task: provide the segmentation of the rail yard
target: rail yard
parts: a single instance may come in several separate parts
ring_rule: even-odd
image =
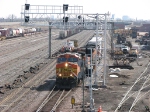
[[[0,112],[150,112],[150,31],[150,22],[124,21],[114,21],[109,18],[110,14],[109,12],[104,14],[83,14],[83,6],[71,6],[67,4],[63,4],[63,6],[35,5],[26,4],[21,7],[21,16],[25,18],[19,22],[0,22]],[[45,14],[48,17],[44,17]]]
[[[56,73],[55,67],[57,60],[56,54],[58,55],[63,54],[61,53],[57,54],[61,49],[68,40],[72,40],[76,39],[78,42],[78,47],[82,47],[80,49],[87,44],[90,39],[94,36],[94,31],[90,30],[84,30],[74,35],[64,39],[58,39],[60,30],[56,29],[52,29],[52,54],[55,54],[50,60],[48,57],[48,31],[41,32],[35,35],[30,35],[23,37],[18,37],[4,40],[0,42],[0,56],[1,60],[0,65],[0,78],[1,85],[0,92],[0,112],[36,112],[45,111],[68,112],[78,112],[82,111],[83,106],[82,105],[82,79],[77,87],[67,90],[60,89],[55,87],[56,77]],[[107,56],[110,58],[107,58],[108,66],[110,66],[106,79],[107,86],[106,88],[100,87],[101,83],[100,81],[98,88],[94,89],[93,90],[94,105],[97,111],[100,105],[104,111],[108,111],[112,112],[116,110],[120,112],[128,111],[129,109],[133,107],[132,111],[139,112],[143,112],[149,108],[149,94],[148,96],[149,88],[149,58],[150,54],[149,51],[139,51],[139,58],[133,57],[137,59],[130,61],[130,66],[132,66],[132,69],[128,69],[127,64],[123,63],[124,62],[119,59],[123,59],[123,52],[121,56],[115,52],[119,52],[117,48],[113,55],[108,52]],[[89,91],[88,86],[84,88],[85,96],[85,110],[88,110],[90,105],[89,98]],[[131,42],[133,47],[135,40],[129,37],[125,39]],[[119,60],[118,64],[116,65],[115,61],[112,57],[114,54]],[[72,109],[71,101],[72,95],[75,99],[75,103]],[[108,30],[107,34],[107,38],[110,40],[110,35]],[[88,77],[85,79],[85,83],[89,83],[87,81]],[[107,46],[110,46],[110,42],[109,40]],[[117,37],[115,40],[117,44]],[[137,94],[140,97],[136,97]]]

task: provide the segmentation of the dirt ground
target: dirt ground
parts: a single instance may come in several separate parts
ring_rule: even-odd
[[[117,107],[127,92],[141,74],[145,69],[150,60],[149,56],[147,56],[143,55],[143,57],[137,59],[137,62],[135,61],[130,64],[135,68],[130,70],[128,69],[120,69],[120,71],[118,72],[108,72],[108,74],[106,77],[106,88],[101,88],[102,84],[100,81],[98,84],[98,89],[93,89],[94,108],[96,112],[101,105],[103,112],[114,112]],[[59,108],[56,112],[81,112],[83,108],[82,104],[83,102],[83,91],[82,86],[73,93],[61,104]],[[132,111],[133,112],[146,112],[146,107],[150,108],[150,98],[149,93],[144,96],[145,97],[140,98],[133,108]],[[129,110],[137,94],[135,94],[125,102],[118,111],[119,112],[129,112]],[[90,110],[90,95],[89,88],[85,88],[85,109],[86,111]],[[140,88],[142,84],[142,82],[139,82],[138,85],[135,86],[129,94],[130,95],[136,91],[138,91]],[[76,103],[72,110],[71,100],[71,96],[74,96],[76,99]],[[150,90],[149,86],[143,90],[142,91],[141,93],[142,95]],[[119,77],[110,77],[110,75],[116,75]],[[145,84],[147,85],[150,83],[149,82]],[[111,60],[108,62],[112,63]],[[150,51],[146,51],[149,52],[150,54]],[[146,73],[149,73],[149,69],[148,72]]]
[[[1,66],[1,70],[0,72],[1,74],[5,74],[1,76],[1,85],[5,84],[6,80],[9,82],[12,82],[9,80],[13,80],[16,78],[13,76],[17,75],[25,69],[22,66],[24,66],[25,62],[28,58],[28,65],[25,66],[32,66],[29,64],[32,62],[37,63],[37,60],[35,60],[37,57],[40,61],[42,56],[45,58],[45,55],[43,56],[43,51],[47,52],[47,47],[43,47],[47,41],[45,38],[41,39],[41,37],[34,37],[30,38],[23,39],[20,38],[16,39],[16,43],[18,43],[18,44],[13,44],[13,42],[15,43],[15,39],[11,41],[9,40],[1,42],[1,48],[4,50],[1,50],[1,57],[2,61],[0,62]],[[101,87],[102,83],[100,81],[98,84],[98,89],[93,89],[92,94],[93,92],[94,106],[93,108],[97,111],[99,107],[100,106],[101,106],[103,111],[112,112],[114,112],[118,105],[121,101],[127,91],[132,86],[135,81],[141,74],[143,72],[147,65],[150,60],[149,56],[144,57],[143,55],[143,57],[138,59],[138,63],[136,62],[132,62],[131,64],[134,68],[133,70],[123,69],[122,69],[118,72],[109,72],[106,77],[106,88]],[[56,112],[81,112],[83,108],[82,102],[83,100],[83,95],[82,82],[77,88],[73,90],[69,96],[65,99],[57,109]],[[24,99],[21,99],[20,103],[19,108],[13,107],[15,108],[13,112],[17,111],[17,109],[23,110],[21,106],[27,109],[30,107],[35,106],[32,108],[36,108],[42,100],[47,95],[48,91],[39,92],[36,90],[30,92],[28,96],[24,96]],[[150,107],[150,98],[149,94],[147,94],[138,101],[134,107],[132,111],[137,112],[145,112],[146,108],[145,109],[146,106]],[[118,112],[128,112],[130,107],[136,96],[137,95],[135,95],[125,102]],[[89,88],[87,87],[86,86],[84,90],[85,94],[85,109],[87,112],[90,108],[90,100]],[[138,90],[141,85],[141,82],[139,82],[139,85],[135,86],[130,94],[130,95],[134,92]],[[75,104],[72,109],[71,98],[73,95],[75,98]],[[21,51],[22,49],[25,54],[24,54],[24,57],[17,60],[15,58],[20,56],[23,55]],[[149,86],[146,89],[142,90],[142,94],[143,94],[150,90]],[[116,75],[119,77],[110,77],[110,75]],[[8,57],[8,53],[15,54]],[[32,54],[32,52],[38,54],[38,57],[37,56]],[[39,43],[40,47],[36,47],[37,43]],[[28,105],[26,105],[22,106],[22,105],[26,103],[29,102]],[[21,42],[23,41],[22,45],[19,45],[21,40]],[[112,64],[112,60],[109,60],[110,64]],[[31,101],[34,105],[29,105]],[[3,45],[4,43],[9,44],[4,46]],[[10,73],[11,78],[8,77],[9,73]],[[34,112],[29,109],[28,112]],[[52,40],[56,43],[57,40]],[[13,63],[13,64],[12,64],[8,66],[9,63]],[[26,39],[30,40],[28,43]],[[13,65],[14,63],[12,61],[17,62]],[[39,102],[39,97],[41,97],[41,98]],[[17,70],[18,74],[14,72],[16,72]],[[43,42],[44,44],[40,43]],[[21,47],[17,46],[22,46],[22,48]],[[0,98],[2,98],[1,95]],[[6,48],[7,45],[7,50]],[[30,49],[31,51],[28,50]],[[29,56],[31,55],[32,57]],[[20,68],[21,65],[21,70]],[[28,97],[28,102],[27,100]]]
[[[21,78],[21,82],[17,83],[15,87],[11,90],[9,89],[5,91],[2,90],[3,93],[0,94],[0,111],[5,110],[5,112],[34,112],[50,91],[50,86],[53,86],[55,80],[54,75],[55,77],[55,71],[50,70],[54,67],[55,68],[54,64],[49,61],[55,59],[51,58],[53,59],[47,59],[48,55],[48,34],[46,33],[42,33],[39,35],[34,35],[21,38],[5,39],[7,40],[0,41],[0,47],[1,45],[0,56],[1,60],[0,65],[0,86],[3,87],[3,85],[8,84],[12,84],[17,77],[18,79],[18,76],[26,76]],[[65,43],[67,39],[62,40],[58,39],[58,30],[54,30],[53,32],[52,30],[52,50],[56,50],[64,44]],[[74,38],[79,39],[81,46],[85,42],[93,35],[93,31],[84,31],[79,34],[73,36],[70,38]],[[40,71],[36,70],[34,74],[29,72],[31,67],[34,68],[38,63]],[[42,90],[38,90],[38,87],[42,87]],[[47,67],[43,66],[47,64]],[[52,77],[52,80],[48,79]],[[29,81],[33,79],[35,81]],[[24,85],[29,84],[26,86]],[[18,91],[20,92],[15,92]]]
[[[129,88],[133,85],[134,82],[141,73],[143,70],[144,72],[145,67],[148,63],[149,58],[145,58],[140,60],[139,59],[139,63],[143,64],[142,66],[138,66],[135,62],[131,64],[133,64],[134,68],[133,70],[123,69],[119,72],[110,73],[110,74],[114,74],[118,76],[119,77],[109,77],[109,75],[107,75],[106,83],[107,87],[105,88],[101,88],[102,83],[99,83],[99,87],[98,90],[93,90],[94,107],[96,111],[98,110],[99,106],[101,106],[103,111],[112,112],[114,112],[120,102]],[[72,93],[70,97],[69,97],[61,104],[59,108],[56,112],[81,112],[82,110],[82,108],[83,90],[81,85],[74,93]],[[145,106],[150,106],[150,99],[149,95],[146,95],[145,97],[140,100],[139,101],[135,106],[133,110],[135,112],[145,112]],[[88,111],[90,106],[90,100],[89,88],[85,88],[85,110]],[[122,107],[120,111],[118,112],[127,112],[131,105],[131,102],[133,102],[133,100],[131,97]],[[71,100],[71,96],[75,96],[76,101],[75,105],[72,110]],[[137,87],[133,88],[136,90],[139,88]],[[149,90],[148,88],[147,92]]]

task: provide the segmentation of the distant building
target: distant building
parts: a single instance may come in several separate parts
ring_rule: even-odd
[[[114,22],[114,28],[117,29],[130,29],[127,27],[125,27],[132,24],[129,22],[123,22],[119,21],[121,22],[117,21],[119,22]]]
[[[126,16],[122,16],[122,20],[125,20],[126,21],[131,19],[129,17],[125,15]]]
[[[115,22],[114,24],[114,28],[117,29],[125,29],[125,23],[123,22]]]
[[[150,23],[144,24],[138,23],[136,22],[130,25],[127,25],[126,24],[125,29],[131,29],[135,28],[139,31],[137,32],[149,32],[150,30]]]
[[[150,30],[150,24],[144,24],[139,28],[139,32],[149,32]]]
[[[116,18],[116,21],[121,21],[121,18]]]
[[[112,18],[114,21],[115,15],[116,14],[112,14],[111,20]]]

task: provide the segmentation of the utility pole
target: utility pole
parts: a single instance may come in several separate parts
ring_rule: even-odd
[[[82,55],[82,74],[83,80],[82,78],[83,83],[82,81],[83,85],[83,108],[82,112],[86,112],[85,109],[85,105],[84,107],[85,102],[84,97],[84,81],[85,77],[84,70],[84,60]]]
[[[106,36],[106,32],[107,20],[106,22],[107,18],[107,15],[105,13],[105,21],[104,34],[104,66],[103,64],[104,68],[103,66],[104,69],[103,74],[104,72],[103,77],[103,85],[101,86],[106,87],[106,58],[107,60],[106,55],[107,50],[106,52],[107,46],[106,45],[107,41]]]
[[[111,57],[115,56],[113,55],[114,51],[114,46],[113,42],[114,34],[114,22],[111,22]]]
[[[91,74],[90,79],[90,84],[89,88],[90,92],[90,112],[95,112],[94,106],[94,102],[92,88],[92,66],[93,68],[92,60],[92,56],[93,58],[92,53],[92,48],[90,48],[90,66],[89,64],[90,68],[90,76]],[[89,71],[89,70],[88,69],[88,71]]]
[[[96,65],[95,71],[96,69],[95,76],[95,86],[97,86],[97,75],[98,75],[97,71],[98,67],[97,69],[98,66],[97,61],[98,57],[97,59],[98,49],[98,44],[97,46],[98,42],[98,14],[97,12],[96,19],[96,56],[95,65],[96,63],[95,67]]]
[[[48,58],[51,58],[51,22],[49,22],[49,54]]]

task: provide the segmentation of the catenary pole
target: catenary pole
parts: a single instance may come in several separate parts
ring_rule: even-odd
[[[49,22],[49,54],[48,58],[51,58],[51,22]]]

